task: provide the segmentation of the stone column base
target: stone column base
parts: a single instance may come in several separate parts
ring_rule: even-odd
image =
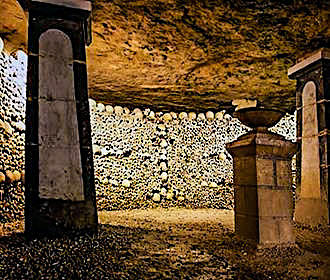
[[[39,202],[39,207],[34,207],[32,210],[31,216],[26,224],[28,228],[26,229],[27,235],[32,237],[41,236],[58,236],[64,233],[85,232],[92,233],[97,231],[97,216],[96,216],[94,204],[90,201],[71,202],[67,201],[51,199],[41,199]]]

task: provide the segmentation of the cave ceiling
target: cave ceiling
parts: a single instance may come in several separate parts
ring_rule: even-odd
[[[295,107],[295,81],[288,80],[287,69],[295,63],[298,58],[321,47],[329,47],[330,29],[330,6],[328,1],[301,1],[297,0],[275,1],[185,0],[98,0],[93,1],[92,30],[93,42],[87,49],[89,96],[105,103],[134,107],[151,107],[156,110],[195,111],[217,110],[231,107],[231,101],[235,99],[257,99],[260,105],[291,110]],[[0,4],[0,35],[9,51],[26,48],[26,22],[24,14],[15,0],[2,0]]]

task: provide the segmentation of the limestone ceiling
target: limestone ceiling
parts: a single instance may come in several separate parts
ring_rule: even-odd
[[[298,57],[319,47],[329,46],[330,30],[330,6],[327,0],[312,1],[284,0],[278,1],[236,0],[187,0],[95,0],[93,4],[93,43],[88,49],[89,94],[96,99],[109,103],[135,107],[151,106],[156,110],[187,110],[201,111],[228,107],[233,99],[245,98],[256,99],[263,105],[284,108],[289,110],[295,106],[294,92],[296,83],[287,79],[287,70]],[[25,45],[26,30],[24,15],[14,0],[2,0],[0,4],[0,36],[6,40],[6,46],[10,48],[21,48]]]

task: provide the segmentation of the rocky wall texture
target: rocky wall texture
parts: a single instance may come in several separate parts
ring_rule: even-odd
[[[225,144],[232,141],[247,131],[247,127],[240,124],[238,120],[223,112],[211,112],[197,114],[193,112],[154,112],[149,109],[141,110],[137,108],[131,111],[126,108],[97,103],[90,98],[90,104],[93,144],[96,187],[98,210],[107,210],[179,206],[197,208],[224,208],[229,209],[233,208],[232,160],[225,148]],[[20,51],[15,58],[2,52],[0,56],[0,101],[1,105],[0,126],[0,222],[22,218],[24,205],[24,155],[26,56]],[[288,139],[295,140],[295,115],[288,115],[273,129]]]
[[[100,101],[132,108],[152,106],[155,111],[170,110],[195,110],[201,112],[212,110],[231,108],[231,100],[254,96],[263,105],[295,110],[295,82],[288,78],[287,69],[299,58],[322,47],[330,47],[330,0],[188,0],[93,0],[92,23],[92,43],[87,50],[88,82],[90,96]],[[17,0],[0,0],[0,34],[9,50],[22,49],[27,45],[27,18]]]

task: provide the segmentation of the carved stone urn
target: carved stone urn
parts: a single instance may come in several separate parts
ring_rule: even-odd
[[[280,119],[284,116],[285,112],[279,110],[271,109],[260,107],[261,108],[253,107],[251,108],[247,108],[241,109],[235,112],[234,112],[233,116],[237,118],[245,125],[252,128],[257,131],[266,131],[271,127],[278,123]]]

